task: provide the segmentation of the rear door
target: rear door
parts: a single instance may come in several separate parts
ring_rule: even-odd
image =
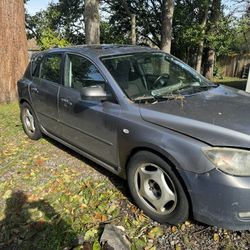
[[[108,91],[111,91],[109,85],[95,65],[87,59],[81,56],[73,54],[67,54],[65,60],[65,71],[64,86],[61,87],[59,95],[59,116],[60,120],[63,125],[63,135],[64,139],[77,147],[111,165],[117,166],[117,129],[121,110],[119,105],[115,100],[114,102],[108,101],[104,102],[96,100],[87,100],[82,98],[80,92],[83,87],[100,85]]]
[[[30,87],[30,91],[31,95],[32,105],[35,110],[41,125],[48,131],[54,134],[58,134],[58,95],[62,79],[61,80],[62,53],[51,53],[44,56],[41,61],[37,66],[33,77],[33,81]]]

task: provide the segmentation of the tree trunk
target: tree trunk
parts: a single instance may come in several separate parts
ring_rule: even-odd
[[[206,63],[204,65],[204,76],[210,80],[212,80],[213,76],[213,71],[215,59],[215,50],[211,48],[208,48],[206,55]]]
[[[212,0],[211,15],[211,20],[212,26],[217,24],[216,23],[216,21],[217,23],[220,18],[222,11],[222,0]]]
[[[99,6],[99,0],[85,0],[85,13],[84,17],[85,25],[85,38],[86,44],[100,44],[100,25]]]
[[[0,52],[1,56],[0,65],[0,103],[9,103],[13,101],[17,98],[16,83],[22,76],[24,72],[28,62],[28,58],[27,39],[25,29],[24,4],[24,0],[0,0],[0,44],[1,48]]]
[[[213,71],[215,60],[215,50],[211,45],[208,49],[207,47],[207,54],[205,58],[204,68],[204,72],[203,73],[205,77],[211,80],[213,77]],[[217,22],[219,21],[222,12],[221,9],[222,7],[221,0],[212,0],[211,14],[210,23],[210,30],[216,29]]]
[[[161,38],[161,50],[163,50],[165,52],[170,53],[171,49],[172,30],[172,25],[174,10],[174,0],[163,0],[162,15],[162,19]]]
[[[199,43],[198,48],[197,57],[196,66],[195,68],[198,73],[202,72],[201,71],[202,58],[204,46],[204,38],[206,26],[208,18],[209,2],[208,0],[205,4],[206,4],[204,11],[204,14],[201,23],[202,34],[201,35],[201,39]]]
[[[131,21],[131,41],[132,45],[136,45],[136,15],[132,13],[129,7],[127,0],[121,0],[121,4],[123,4],[123,6],[125,9],[125,10],[130,17]]]
[[[202,60],[204,45],[204,40],[202,39],[199,43],[198,47],[197,58],[196,64],[195,68],[198,73],[202,72],[201,71]]]
[[[131,14],[131,39],[132,45],[136,45],[136,16],[135,14]]]

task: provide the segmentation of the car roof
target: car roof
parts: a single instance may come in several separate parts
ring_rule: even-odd
[[[85,54],[90,56],[94,56],[98,57],[107,56],[118,55],[127,54],[149,52],[159,52],[159,50],[157,49],[144,46],[127,45],[109,44],[103,44],[101,45],[82,45],[74,46],[63,48],[53,48],[49,50],[42,52],[43,55],[43,53],[64,52],[71,52]]]

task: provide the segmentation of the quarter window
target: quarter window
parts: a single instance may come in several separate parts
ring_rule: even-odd
[[[41,61],[42,63],[43,56],[39,56],[39,55],[31,59],[31,72],[32,76],[39,77],[40,67]]]
[[[60,83],[60,74],[61,58],[62,58],[61,54],[50,54],[52,55],[47,55],[43,61],[40,68],[40,78],[57,83]]]

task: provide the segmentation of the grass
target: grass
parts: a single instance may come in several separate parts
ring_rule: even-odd
[[[189,221],[177,226],[160,225],[146,217],[132,202],[125,182],[97,165],[54,141],[45,137],[38,141],[29,140],[23,131],[19,118],[19,106],[15,103],[7,105],[0,105],[0,235],[0,249],[83,249],[101,249],[99,241],[104,225],[108,223],[124,227],[129,238],[132,243],[132,249],[143,249],[147,250],[162,249],[245,249],[250,243],[250,237],[247,233],[241,234],[246,236],[239,239],[238,233],[207,226],[196,222]],[[86,243],[90,244],[90,248],[83,248]]]
[[[0,197],[4,197],[0,201],[0,247],[10,249],[14,248],[23,249],[60,249],[75,246],[81,237],[86,241],[95,241],[97,246],[102,224],[111,221],[127,228],[133,223],[132,237],[137,235],[148,220],[123,194],[126,190],[126,186],[122,186],[123,190],[118,190],[122,182],[119,178],[113,176],[91,163],[86,164],[87,160],[58,144],[46,138],[36,141],[29,140],[23,131],[19,119],[19,112],[17,104],[0,105],[0,176]],[[133,215],[129,216],[127,212],[120,209],[126,203],[125,207],[134,211]],[[110,178],[117,182],[113,184]],[[104,175],[98,172],[104,171]],[[145,246],[148,240],[144,240]]]

